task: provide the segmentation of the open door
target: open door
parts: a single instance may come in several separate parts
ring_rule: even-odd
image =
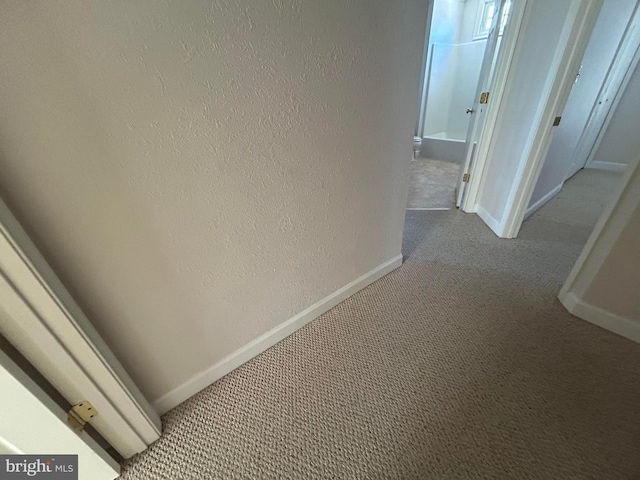
[[[67,425],[66,413],[2,351],[0,351],[0,412],[0,458],[0,478],[23,478],[27,478],[45,476],[54,478],[76,478],[80,480],[113,480],[119,475],[120,467],[86,432],[76,432]]]
[[[512,0],[496,0],[483,58],[473,103],[466,111],[471,116],[466,139],[466,153],[460,168],[456,191],[456,207],[464,209],[464,204],[471,172],[478,150],[478,145],[485,122],[487,107],[496,70],[496,59],[501,46],[501,36],[509,19]]]
[[[495,234],[502,238],[515,238],[520,228],[556,128],[560,124],[561,115],[579,69],[580,64],[603,0],[569,0],[561,2],[554,0],[527,1],[521,15],[522,0],[515,0],[513,11],[498,61],[495,80],[491,88],[498,93],[492,92],[485,126],[479,118],[474,128],[485,131],[469,135],[471,148],[476,135],[480,135],[476,154],[471,167],[471,183],[464,187],[469,191],[465,200]],[[513,45],[516,54],[510,53]]]

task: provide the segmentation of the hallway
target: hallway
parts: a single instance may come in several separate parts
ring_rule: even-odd
[[[126,465],[121,479],[298,478],[568,479],[631,479],[640,476],[638,400],[640,396],[640,345],[569,315],[555,297],[585,243],[597,216],[583,212],[582,204],[601,209],[620,177],[603,172],[582,171],[569,181],[564,191],[525,222],[518,240],[500,240],[475,216],[456,211],[409,211],[405,220],[404,265],[163,416],[165,436]]]

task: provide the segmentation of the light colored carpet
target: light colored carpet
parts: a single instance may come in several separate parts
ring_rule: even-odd
[[[323,316],[165,415],[163,438],[124,466],[123,480],[162,479],[408,479],[605,479],[620,480],[640,478],[640,415],[640,345],[569,315],[555,297],[589,234],[589,227],[547,220],[542,212],[529,220],[518,240],[499,240],[476,216],[454,211],[407,211],[403,266],[331,310]],[[572,197],[563,194],[543,209],[554,208],[558,219],[575,210]],[[594,206],[602,201],[582,191]]]
[[[411,166],[410,183],[407,205],[407,209],[424,208],[455,208],[455,190],[460,166],[456,163],[419,157],[413,161]]]
[[[566,223],[573,225],[583,225],[591,228],[597,221],[600,214],[604,209],[610,195],[617,189],[622,177],[621,173],[590,169],[583,169],[567,181],[558,195],[552,199],[552,205],[559,204],[565,208],[542,208],[535,213],[540,220],[544,219],[551,222]]]

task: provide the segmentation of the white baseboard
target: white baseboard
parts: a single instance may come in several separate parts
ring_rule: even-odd
[[[530,217],[536,211],[545,204],[558,194],[562,189],[563,183],[555,187],[555,188],[533,204],[528,207],[525,214],[523,221]]]
[[[617,163],[598,161],[593,161],[588,164],[585,168],[603,170],[621,173],[627,170],[627,164]]]
[[[409,207],[405,209],[408,211],[447,211],[452,209],[448,207],[433,207],[427,208],[413,207]]]
[[[640,343],[640,322],[634,321],[602,309],[585,302],[573,293],[569,293],[559,300],[570,313],[577,317],[634,341]]]
[[[489,227],[496,235],[500,237],[503,230],[503,225],[491,215],[481,206],[477,206],[476,213]]]
[[[398,255],[361,276],[308,308],[225,357],[215,364],[194,376],[176,388],[152,402],[153,407],[161,414],[173,408],[251,359],[273,346],[308,323],[354,294],[402,265],[403,255]]]

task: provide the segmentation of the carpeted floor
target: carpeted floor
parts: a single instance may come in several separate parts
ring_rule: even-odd
[[[438,160],[419,157],[412,162],[411,169],[409,191],[407,205],[407,209],[450,209],[455,207],[455,191],[459,170],[459,164],[452,162]]]
[[[475,216],[455,211],[407,211],[403,266],[346,301],[165,415],[163,437],[146,451],[126,464],[122,479],[306,479],[310,478],[369,479],[640,479],[640,415],[640,345],[569,315],[555,297],[589,234],[591,226],[570,220],[577,207],[571,194],[573,188],[596,207],[602,204],[601,189],[587,188],[592,175],[580,173],[569,182],[566,190],[526,222],[518,240],[500,240]]]
[[[558,195],[552,200],[551,207],[539,209],[534,215],[540,220],[544,220],[561,224],[582,225],[591,228],[595,225],[600,214],[604,209],[609,197],[617,188],[621,180],[621,173],[590,169],[584,169],[566,182]]]

